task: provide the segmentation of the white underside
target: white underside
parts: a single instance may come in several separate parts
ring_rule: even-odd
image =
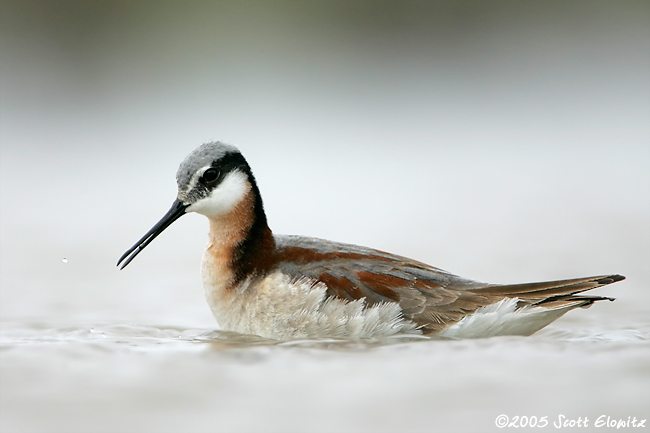
[[[398,303],[383,303],[365,309],[365,299],[347,301],[326,296],[327,285],[308,278],[296,279],[277,271],[260,280],[248,280],[231,289],[223,289],[229,285],[213,272],[209,257],[204,256],[202,273],[205,292],[209,306],[222,329],[245,334],[251,334],[278,340],[325,338],[359,339],[388,337],[399,334],[422,334],[416,324],[404,318]],[[479,338],[506,335],[531,335],[560,317],[576,305],[568,305],[553,309],[541,307],[526,307],[517,309],[518,298],[506,298],[499,302],[479,309],[441,332],[437,336],[456,339]]]
[[[274,272],[253,285],[249,280],[229,291],[214,287],[205,280],[204,285],[208,302],[216,319],[221,327],[226,330],[280,340],[323,338],[341,338],[358,339],[384,337],[400,334],[420,334],[415,324],[403,318],[399,306],[394,303],[385,303],[367,308],[363,299],[350,302],[332,298],[326,298],[326,286],[322,283],[305,278],[294,280],[280,272]]]
[[[560,317],[572,307],[553,309],[541,307],[525,307],[517,309],[518,298],[506,298],[499,302],[479,309],[473,314],[465,317],[455,324],[446,329],[438,335],[444,337],[460,339],[475,338],[482,338],[506,335],[517,335],[526,336],[531,335]]]

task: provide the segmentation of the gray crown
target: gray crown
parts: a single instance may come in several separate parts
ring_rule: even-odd
[[[232,145],[217,141],[205,143],[194,150],[186,157],[180,165],[176,174],[177,184],[180,190],[185,190],[193,176],[199,169],[211,165],[213,161],[223,158],[226,154],[233,153],[240,153],[239,149]]]

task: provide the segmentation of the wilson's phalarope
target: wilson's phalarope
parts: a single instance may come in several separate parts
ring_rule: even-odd
[[[202,279],[208,303],[220,326],[226,330],[283,340],[299,338],[364,338],[406,334],[427,334],[458,338],[486,337],[500,335],[531,335],[574,308],[591,306],[595,301],[614,299],[600,296],[586,296],[579,293],[625,279],[619,275],[612,275],[547,282],[506,285],[487,284],[465,279],[417,261],[369,248],[307,237],[274,235],[268,226],[259,189],[248,164],[237,148],[220,142],[210,142],[198,147],[182,162],[177,172],[178,196],[170,209],[158,223],[118,260],[122,270],[159,234],[185,213],[196,212],[209,218],[209,241],[202,260]]]

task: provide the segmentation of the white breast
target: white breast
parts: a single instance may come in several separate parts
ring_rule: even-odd
[[[354,339],[382,337],[406,333],[419,334],[415,324],[403,318],[399,306],[394,303],[383,303],[364,309],[365,300],[358,300],[350,302],[334,298],[326,298],[326,286],[322,283],[306,278],[295,280],[277,270],[260,281],[246,281],[233,289],[227,291],[204,278],[204,287],[209,304],[215,317],[223,329],[241,333],[258,335],[263,337],[281,340],[319,338],[350,338]]]

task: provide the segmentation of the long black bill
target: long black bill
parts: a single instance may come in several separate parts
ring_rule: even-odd
[[[122,255],[117,263],[117,267],[124,261],[120,269],[124,269],[146,246],[176,220],[185,214],[185,210],[189,205],[178,199],[176,199],[169,210],[157,224],[139,240],[137,241],[135,245],[128,250]]]

